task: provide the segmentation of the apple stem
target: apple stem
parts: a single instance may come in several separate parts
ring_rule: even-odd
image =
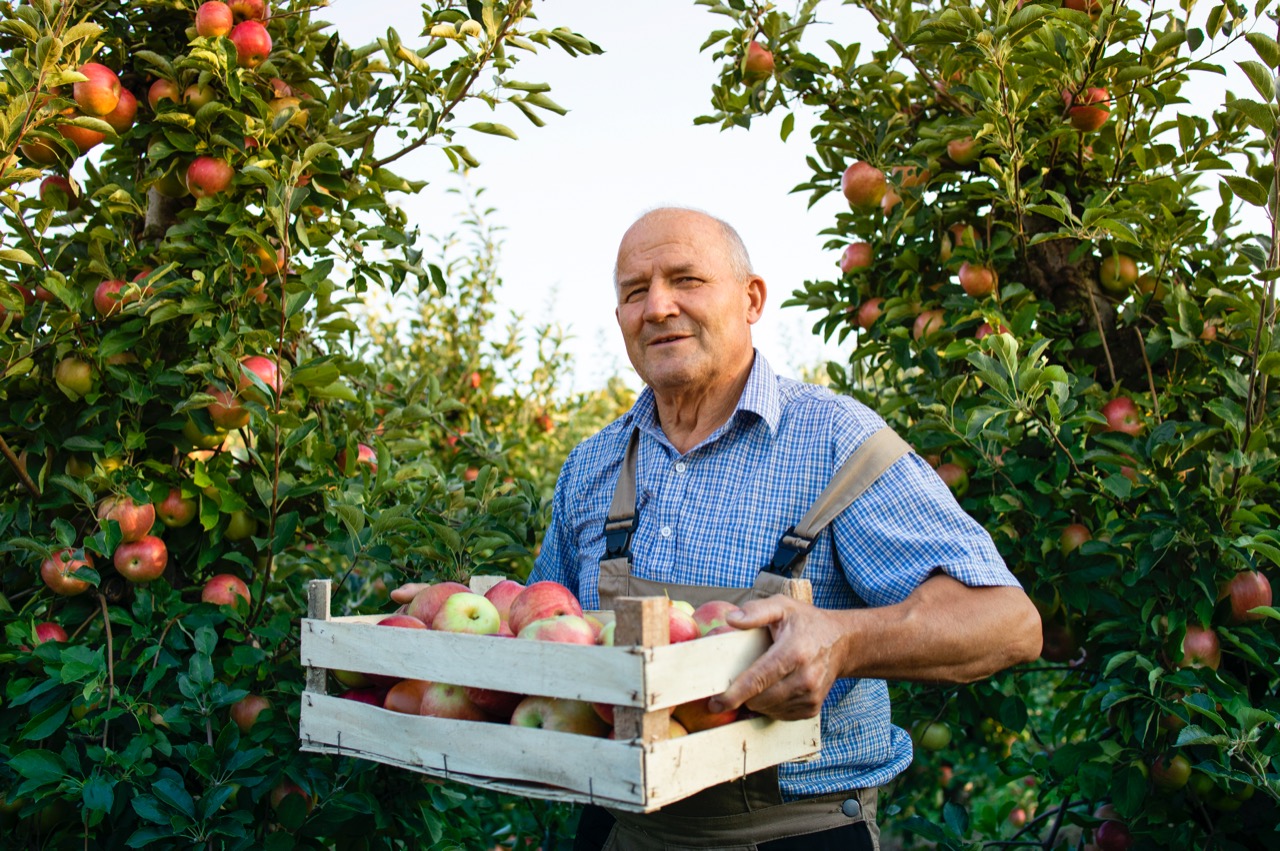
[[[113,637],[106,597],[99,593],[97,596],[101,609],[106,637],[106,656],[108,671],[108,682],[106,710],[109,714],[114,694],[114,678]],[[102,739],[102,746],[106,749],[108,742],[109,720],[104,719]]]

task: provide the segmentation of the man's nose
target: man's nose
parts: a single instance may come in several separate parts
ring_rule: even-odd
[[[645,322],[658,323],[664,321],[679,314],[680,310],[675,294],[674,289],[662,281],[656,281],[651,284],[646,294],[644,309],[644,318]]]

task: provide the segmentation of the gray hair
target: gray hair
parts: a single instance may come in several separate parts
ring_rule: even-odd
[[[722,235],[733,275],[741,281],[745,282],[755,275],[746,246],[737,230],[727,222],[701,209],[681,206],[659,206],[647,210],[633,222],[632,226],[653,215],[672,212],[692,213],[706,217],[717,225]],[[618,283],[618,270],[615,264],[614,275],[615,289]]]

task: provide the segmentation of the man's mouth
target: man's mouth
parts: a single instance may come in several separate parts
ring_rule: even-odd
[[[653,346],[667,344],[677,342],[684,339],[687,339],[689,335],[685,334],[665,334],[651,338],[648,345]]]

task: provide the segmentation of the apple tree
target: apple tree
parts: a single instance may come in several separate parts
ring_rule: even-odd
[[[1280,646],[1269,581],[1280,561],[1276,336],[1277,223],[1277,19],[1274,4],[1211,3],[1207,9],[1111,0],[859,3],[860,27],[827,27],[837,4],[808,0],[789,14],[762,1],[705,0],[721,25],[705,43],[723,63],[704,122],[739,129],[772,112],[787,137],[803,113],[813,126],[804,153],[812,174],[796,191],[841,199],[824,233],[833,256],[831,276],[807,282],[789,301],[817,313],[816,334],[853,342],[850,362],[829,365],[833,384],[878,410],[935,466],[967,510],[985,526],[1041,610],[1045,633],[1043,660],[966,688],[899,687],[894,701],[899,723],[917,731],[917,765],[891,790],[888,829],[953,848],[995,842],[1053,847],[1092,841],[1094,847],[1272,847],[1280,817]],[[1208,96],[1204,85],[1221,85],[1228,65],[1246,90]]]
[[[539,24],[527,0],[440,0],[424,5],[421,37],[388,32],[370,45],[351,46],[306,3],[75,3],[36,0],[0,6],[0,627],[0,815],[6,840],[32,847],[389,847],[398,840],[470,847],[552,832],[564,811],[423,783],[372,765],[297,753],[298,625],[310,577],[338,579],[337,611],[377,602],[380,584],[485,565],[518,572],[536,543],[542,486],[422,461],[426,421],[445,422],[464,402],[448,376],[414,373],[429,362],[404,361],[398,373],[376,361],[359,305],[374,288],[430,303],[471,271],[429,257],[397,199],[426,185],[402,173],[409,165],[438,174],[479,165],[467,145],[482,136],[517,137],[506,121],[540,124],[561,111],[544,84],[523,80],[516,66],[548,48],[593,55],[599,48],[570,29]],[[492,467],[503,468],[506,439],[482,446]],[[445,337],[421,342],[451,351],[463,344]]]

